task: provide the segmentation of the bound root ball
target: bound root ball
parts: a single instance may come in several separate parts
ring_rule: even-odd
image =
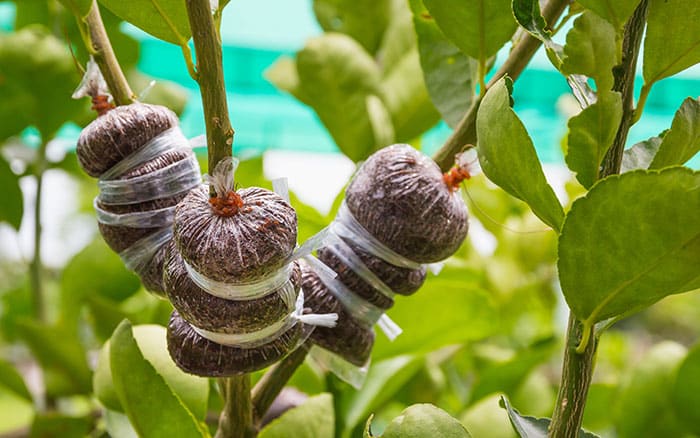
[[[364,326],[352,317],[344,307],[326,287],[315,273],[302,262],[302,281],[304,293],[304,302],[305,308],[309,308],[316,314],[338,313],[337,325],[333,328],[317,326],[309,337],[312,342],[342,357],[349,362],[358,366],[363,366],[370,357],[375,335],[372,329]]]
[[[355,175],[346,190],[345,201],[350,212],[367,231],[392,250],[410,260],[420,263],[437,262],[450,256],[457,250],[467,235],[468,221],[466,206],[458,193],[452,191],[443,180],[443,175],[438,166],[431,159],[405,144],[396,144],[376,152],[365,161]]]
[[[403,268],[392,265],[366,252],[347,239],[342,239],[366,266],[372,272],[395,293],[403,295],[410,295],[419,289],[426,277],[426,271],[424,267],[413,269]],[[377,290],[356,273],[356,270],[342,262],[331,249],[325,247],[318,250],[318,258],[336,272],[340,281],[356,294],[377,307],[387,309],[393,306],[393,300]]]
[[[166,107],[139,103],[135,103],[130,105],[120,106],[99,117],[83,129],[77,143],[77,154],[79,162],[84,171],[91,176],[98,177],[108,170],[124,158],[140,148],[160,133],[178,125],[178,120],[176,115]]]
[[[183,258],[199,273],[213,280],[222,282],[241,283],[259,280],[284,266],[296,245],[297,233],[297,220],[295,211],[283,198],[271,191],[255,187],[229,192],[224,200],[218,197],[210,198],[208,185],[204,185],[194,189],[178,204],[175,217],[174,232],[177,246]]]
[[[149,291],[161,298],[166,298],[165,288],[163,280],[163,274],[168,248],[173,243],[166,243],[159,248],[148,263],[144,264],[142,268],[137,270],[136,273],[139,277],[144,287]]]
[[[253,348],[242,348],[227,346],[215,343],[201,336],[193,330],[191,326],[175,311],[171,315],[167,331],[167,341],[169,353],[176,364],[185,372],[205,377],[225,377],[253,372],[264,368],[278,361],[296,347],[302,332],[302,324],[298,323],[288,330],[275,340],[267,344]]]
[[[99,229],[105,241],[112,250],[120,252],[126,249],[142,238],[156,231],[162,227],[141,227],[114,225],[98,223]],[[173,196],[134,204],[112,205],[103,203],[98,200],[98,207],[110,213],[121,214],[150,211],[174,206],[187,195],[187,188],[183,186],[183,191]],[[119,177],[119,180],[127,180],[149,174],[177,163],[182,160],[190,159],[193,152],[188,149],[176,149],[165,153],[160,156],[149,161]]]
[[[175,308],[183,318],[200,329],[221,333],[245,333],[260,330],[282,319],[292,311],[301,285],[301,271],[297,262],[293,263],[290,278],[293,289],[293,296],[287,296],[292,289],[288,288],[279,288],[261,298],[251,300],[239,301],[228,300],[211,295],[196,285],[189,276],[182,258],[174,245],[171,245],[163,274],[165,287],[168,297]]]

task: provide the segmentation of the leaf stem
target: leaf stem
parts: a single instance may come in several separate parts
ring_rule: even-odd
[[[476,99],[467,111],[458,125],[442,147],[432,157],[444,172],[448,171],[454,163],[454,156],[468,144],[477,144],[476,133],[476,115],[481,99]],[[515,81],[542,43],[541,41],[527,33],[511,51],[506,61],[486,85],[487,89],[502,77],[507,74]],[[542,10],[542,14],[547,23],[555,23],[572,0],[549,0]]]
[[[255,420],[256,425],[260,421],[267,411],[272,403],[298,368],[302,365],[308,353],[308,348],[307,344],[303,344],[267,371],[257,383],[253,389],[252,394],[252,400]]]
[[[578,321],[574,314],[570,312],[567,333],[567,342],[564,354],[561,382],[548,436],[554,438],[577,438],[581,427],[588,390],[592,378],[593,364],[598,342],[594,332],[594,325]],[[625,26],[624,31],[622,64],[615,68],[615,83],[612,90],[622,92],[623,114],[613,145],[604,158],[601,174],[601,179],[614,174],[619,174],[624,146],[634,113],[633,100],[634,79],[637,60],[648,9],[648,0],[642,0]]]
[[[42,143],[38,149],[34,172],[36,180],[36,186],[34,212],[33,221],[34,219],[33,254],[29,268],[30,291],[32,295],[35,318],[42,322],[47,322],[43,282],[43,267],[41,251],[42,235],[42,227],[41,216],[44,179],[44,174],[46,167],[46,148],[51,139],[42,139]]]
[[[211,12],[209,0],[187,0],[186,4],[195,47],[197,62],[197,79],[202,97],[207,139],[208,149],[208,164],[209,172],[213,171],[221,159],[232,156],[232,148],[234,132],[229,118],[224,79],[221,43],[218,37]]]
[[[633,118],[631,124],[633,125],[637,123],[641,117],[649,94],[653,85],[653,81],[649,83],[644,83],[641,89],[639,98],[637,106],[634,110]]]
[[[103,23],[96,0],[93,0],[91,8],[84,21],[88,29],[87,33],[81,32],[88,50],[93,56],[100,69],[111,92],[116,105],[126,105],[134,102],[135,97],[129,85],[119,64],[110,42]],[[76,17],[80,26],[81,17]]]

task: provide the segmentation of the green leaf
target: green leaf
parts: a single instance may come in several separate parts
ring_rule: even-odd
[[[620,49],[616,37],[615,27],[591,11],[586,11],[575,20],[573,29],[567,34],[566,43],[564,47],[564,57],[561,69],[566,75],[581,74],[595,79],[598,92],[612,90],[613,80],[612,68],[619,63],[619,57]]]
[[[544,18],[541,14],[539,2],[538,0],[513,0],[512,5],[513,14],[517,22],[526,30],[541,41],[547,41],[551,40],[552,33],[548,28],[547,24]]]
[[[129,438],[138,438],[138,436],[131,425],[127,416],[121,413],[107,409],[104,411],[105,427],[110,437]]]
[[[469,438],[471,436],[464,426],[457,420],[444,411],[431,404],[415,404],[402,411],[401,415],[393,419],[386,428],[381,438],[415,438],[430,437],[453,438]]]
[[[520,438],[548,438],[548,430],[551,420],[547,418],[538,418],[521,415],[516,409],[511,406],[506,397],[501,397],[500,404],[507,412],[512,425],[514,429]],[[600,438],[596,435],[581,429],[578,435],[579,438]]]
[[[668,295],[685,292],[696,287],[700,272],[696,267],[700,256],[700,181],[700,173],[680,167],[655,171],[636,171],[606,178],[594,185],[586,196],[575,201],[568,215],[560,236],[558,266],[562,290],[569,306],[576,316],[588,324],[640,310]]]
[[[700,149],[700,99],[694,99],[689,97],[684,100],[674,117],[671,128],[665,135],[649,168],[656,169],[673,165],[679,165],[683,164],[694,156]]]
[[[141,0],[99,0],[99,2],[119,17],[127,21],[159,39],[178,45],[186,44],[191,36],[191,32],[185,2],[180,0],[152,0],[145,2]]]
[[[298,99],[306,103],[307,103],[300,93],[300,86],[296,63],[292,58],[285,56],[281,56],[264,72],[265,78],[278,88],[289,93]]]
[[[369,54],[356,42],[346,35],[329,33],[309,40],[305,48],[297,54],[297,71],[299,79],[299,90],[294,94],[314,109],[342,152],[354,161],[363,160],[378,147],[385,146],[376,144],[374,131],[367,107],[367,98],[371,96],[381,96],[379,68]]]
[[[408,52],[382,81],[382,88],[388,110],[391,115],[388,125],[394,129],[396,134],[391,136],[398,142],[408,142],[416,138],[433,126],[440,120],[440,115],[432,104],[424,82],[417,48]],[[376,143],[387,145],[392,143]]]
[[[345,34],[351,37],[359,43],[371,54],[376,53],[386,28],[391,20],[391,12],[392,1],[386,0],[314,0],[313,7],[318,22],[326,32],[336,32]]]
[[[643,76],[646,84],[651,84],[662,79],[673,75],[691,66],[700,62],[700,32],[697,27],[700,20],[700,2],[693,0],[650,0],[646,34],[644,44]]]
[[[311,397],[301,405],[291,409],[278,418],[273,421],[261,430],[259,436],[261,438],[284,438],[289,437],[291,433],[297,438],[333,438],[335,435],[334,424],[333,402],[332,397],[328,392]]]
[[[447,269],[438,276],[430,276],[419,292],[389,310],[388,314],[403,330],[403,334],[391,342],[381,334],[377,334],[373,354],[374,360],[407,353],[424,354],[447,345],[463,343],[467,341],[481,339],[494,333],[498,326],[498,315],[489,293],[477,287],[466,284],[469,272],[465,270],[456,270],[451,272]],[[441,318],[416,318],[416,315],[437,315]]]
[[[110,363],[114,386],[119,399],[134,428],[141,437],[171,437],[175,436],[202,437],[209,436],[206,426],[198,422],[194,415],[187,407],[181,398],[174,394],[163,378],[149,361],[145,359],[133,335],[131,324],[125,320],[115,331],[110,341]]]
[[[15,394],[23,398],[31,403],[33,399],[26,386],[23,378],[19,372],[8,362],[0,359],[0,385],[11,391]]]
[[[584,187],[589,188],[599,179],[600,166],[604,156],[614,141],[622,116],[622,103],[620,93],[614,92],[599,93],[597,102],[587,107],[579,114],[571,118],[568,123],[569,134],[567,139],[568,147],[566,157],[566,162],[569,168],[576,173],[576,178]]]
[[[490,366],[479,374],[471,392],[470,403],[473,403],[495,392],[502,392],[508,394],[512,394],[533,369],[550,358],[555,343],[555,339],[547,339],[542,342],[522,351],[510,360],[503,363]]]
[[[424,362],[417,357],[410,355],[403,355],[372,364],[369,370],[365,381],[361,389],[357,391],[351,389],[340,394],[337,404],[336,413],[341,412],[344,416],[339,419],[343,427],[343,437],[351,436],[353,429],[367,418],[370,413],[389,400],[418,372]]]
[[[418,48],[423,75],[428,92],[433,103],[450,127],[455,128],[474,100],[476,85],[478,81],[478,61],[465,55],[451,42],[444,35],[428,12],[421,0],[411,0],[410,4],[413,12],[413,22],[418,43]]]
[[[619,409],[616,413],[614,422],[619,438],[651,438],[663,436],[684,436],[673,409],[671,394],[677,371],[686,354],[686,348],[679,344],[668,341],[656,345],[651,349],[637,362],[626,385],[624,385],[618,397]]]
[[[614,26],[617,30],[621,31],[624,25],[633,12],[636,7],[640,2],[640,0],[578,0],[578,2],[586,8],[591,10]]]
[[[19,230],[21,223],[23,212],[23,199],[21,189],[19,183],[19,176],[13,172],[8,162],[4,158],[0,157],[0,185],[3,189],[3,200],[0,204],[0,222],[8,222],[15,230]]]
[[[444,34],[466,55],[476,59],[484,60],[496,54],[501,47],[510,39],[517,27],[517,24],[512,15],[510,0],[479,0],[471,2],[466,2],[458,0],[424,0],[424,4]]]
[[[3,99],[0,103],[0,141],[19,133],[28,126],[35,126],[46,141],[67,121],[83,114],[86,103],[74,100],[70,97],[80,78],[75,68],[72,56],[65,43],[50,34],[46,28],[34,25],[24,28],[17,32],[0,35],[0,95]]]
[[[622,159],[621,168],[622,173],[638,169],[648,169],[657,152],[662,141],[662,137],[651,137],[651,138],[636,144],[629,148],[624,150]]]
[[[93,419],[90,417],[73,417],[58,413],[44,413],[35,417],[30,430],[29,438],[82,438],[88,436],[93,428]]]
[[[488,90],[479,108],[476,125],[477,132],[479,161],[484,172],[488,178],[512,195],[526,202],[541,220],[556,230],[560,230],[564,215],[563,210],[552,189],[547,183],[533,144],[524,126],[510,106],[510,95],[506,79],[501,79]]]
[[[700,402],[700,343],[692,348],[678,370],[677,377],[672,389],[671,399],[677,415],[685,424],[687,428],[695,434],[700,434],[700,412],[697,408]]]
[[[78,17],[82,18],[86,16],[89,12],[91,8],[92,4],[92,0],[59,0],[61,4],[62,4],[74,14]]]
[[[91,390],[91,372],[87,363],[87,355],[83,346],[77,339],[73,330],[62,325],[48,325],[27,319],[18,322],[17,328],[20,336],[27,344],[36,358],[45,370],[49,370],[67,381],[69,385],[61,388],[71,394],[88,394]],[[70,338],[74,342],[67,342]]]

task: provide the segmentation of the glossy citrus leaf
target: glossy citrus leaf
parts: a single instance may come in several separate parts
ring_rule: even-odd
[[[209,437],[208,430],[187,407],[179,396],[175,394],[153,365],[145,358],[133,335],[131,323],[123,321],[115,331],[110,341],[110,365],[115,391],[132,425],[139,435],[145,437],[159,437],[170,438],[174,436],[201,437]]]
[[[119,17],[159,39],[178,45],[186,43],[192,37],[185,2],[180,0],[99,0],[99,2]]]
[[[650,84],[662,79],[673,75],[691,66],[700,62],[700,29],[698,25],[700,21],[700,3],[696,0],[650,0],[647,22],[647,27],[644,45],[643,74],[645,83]]]
[[[620,94],[615,92],[599,93],[598,100],[593,104],[587,107],[580,113],[569,120],[568,129],[566,162],[569,168],[576,173],[576,178],[584,187],[589,188],[599,179],[600,166],[604,156],[614,141],[622,116],[622,103]]]
[[[700,184],[700,174],[680,166],[657,171],[635,171],[603,179],[591,188],[587,195],[575,201],[568,215],[560,236],[558,266],[562,290],[569,306],[576,316],[589,324],[641,310],[668,295],[685,292],[698,287],[700,272],[697,268],[700,257]]]
[[[502,396],[500,403],[502,407],[506,409],[512,425],[519,438],[548,438],[548,431],[551,420],[547,418],[537,418],[520,414],[514,407],[512,407],[506,398]],[[578,436],[580,438],[599,438],[598,436],[587,431],[581,430]]]
[[[675,114],[670,130],[665,134],[656,154],[649,168],[656,169],[673,165],[679,165],[683,164],[694,156],[700,149],[700,99],[690,97],[685,99],[678,110]]]
[[[402,411],[402,413],[391,421],[381,436],[383,438],[413,438],[432,437],[455,438],[470,438],[471,436],[465,427],[457,420],[441,409],[431,404],[415,404]]]
[[[445,37],[424,5],[422,0],[411,0],[410,5],[413,12],[413,22],[417,39],[420,58],[420,63],[428,92],[433,103],[450,127],[455,128],[474,100],[476,84],[478,80],[478,61],[465,55],[451,42]]]
[[[636,7],[640,2],[640,0],[578,0],[578,2],[586,8],[591,10],[599,16],[603,18],[613,25],[616,29],[621,30],[624,25],[633,12]]]
[[[313,8],[318,22],[326,32],[336,32],[345,34],[351,37],[363,46],[369,53],[374,54],[379,47],[384,33],[392,18],[392,2],[388,0],[313,0]]]
[[[644,141],[640,142],[625,150],[624,149],[621,167],[621,171],[622,173],[637,169],[648,169],[657,152],[662,141],[662,137],[652,137]]]
[[[510,106],[510,94],[506,79],[501,79],[491,87],[484,97],[479,109],[476,122],[479,160],[483,171],[488,178],[512,195],[526,202],[541,220],[556,230],[560,230],[564,215],[563,210],[552,189],[547,182],[531,139],[521,121]]]

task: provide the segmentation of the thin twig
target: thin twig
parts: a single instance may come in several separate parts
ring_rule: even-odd
[[[219,426],[215,438],[248,438],[256,435],[252,425],[252,408],[250,396],[250,377],[247,373],[246,375],[229,377],[222,380],[222,393],[225,399],[225,403],[219,421]]]

